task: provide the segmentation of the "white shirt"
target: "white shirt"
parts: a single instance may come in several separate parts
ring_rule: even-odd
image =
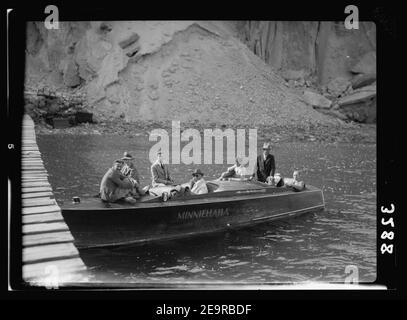
[[[208,191],[205,180],[202,177],[201,179],[195,182],[191,190],[191,193],[198,194],[203,194],[208,193]]]
[[[243,166],[239,166],[235,164],[231,167],[228,168],[228,171],[234,171],[236,176],[243,176],[248,175],[250,174],[247,169],[247,168]]]

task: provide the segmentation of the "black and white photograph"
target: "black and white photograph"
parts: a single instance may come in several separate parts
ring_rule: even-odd
[[[175,19],[106,19],[64,19],[62,6],[49,4],[40,9],[44,19],[22,21],[26,39],[18,56],[24,69],[21,98],[20,146],[19,194],[21,210],[10,212],[10,178],[9,183],[9,218],[19,214],[20,231],[21,284],[25,289],[62,290],[66,288],[191,289],[250,290],[287,289],[386,288],[385,283],[378,283],[378,262],[384,255],[393,257],[395,201],[378,200],[378,128],[380,102],[377,98],[378,64],[377,22],[359,19],[360,7],[353,5],[341,7],[342,20],[325,19],[283,20],[219,19],[197,20]],[[13,74],[13,65],[9,64],[9,74]],[[377,230],[379,221],[384,229]]]

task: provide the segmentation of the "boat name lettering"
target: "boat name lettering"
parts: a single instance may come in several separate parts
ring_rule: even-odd
[[[262,192],[266,192],[266,189],[256,189],[254,190],[250,190],[236,191],[237,194],[246,193],[253,193]]]
[[[228,216],[229,214],[228,208],[220,208],[216,209],[204,209],[200,210],[188,211],[179,212],[178,215],[178,219],[184,220],[189,219],[210,218],[217,217]]]

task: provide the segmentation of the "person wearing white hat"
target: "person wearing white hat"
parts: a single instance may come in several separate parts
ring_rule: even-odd
[[[255,167],[251,179],[255,179],[258,181],[262,182],[266,182],[268,177],[270,176],[274,177],[274,174],[276,169],[274,156],[270,154],[271,147],[270,143],[264,143],[263,148],[263,154],[262,154],[257,157]]]

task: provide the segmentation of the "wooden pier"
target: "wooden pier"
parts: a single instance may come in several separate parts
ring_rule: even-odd
[[[21,175],[22,221],[23,268],[22,272],[23,280],[33,285],[44,285],[51,288],[86,281],[86,267],[73,243],[74,239],[61,214],[61,210],[54,198],[51,186],[48,180],[48,174],[44,166],[39,149],[37,145],[34,124],[33,120],[26,114],[23,119],[22,138],[22,171]]]

